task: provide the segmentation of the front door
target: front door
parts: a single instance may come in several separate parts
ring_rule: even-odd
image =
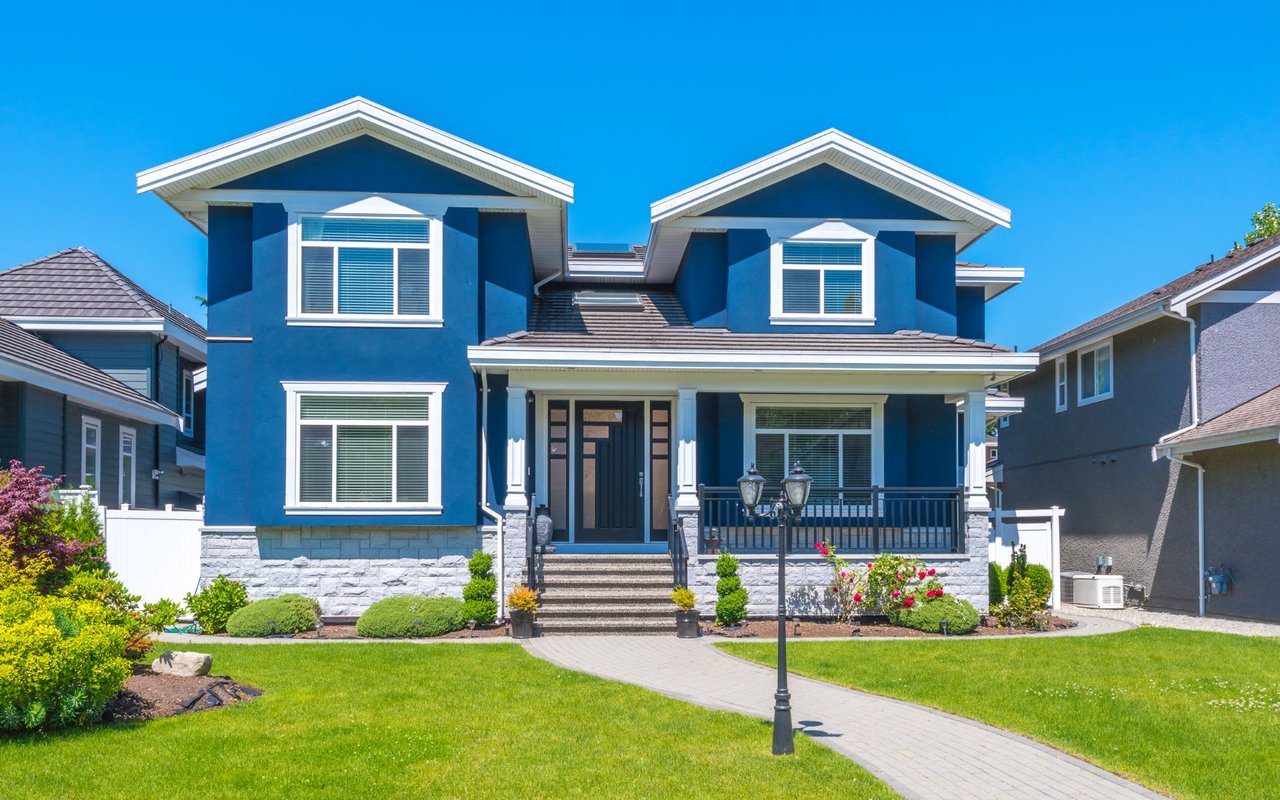
[[[575,405],[576,475],[575,542],[586,544],[640,543],[645,541],[644,402],[579,401]]]

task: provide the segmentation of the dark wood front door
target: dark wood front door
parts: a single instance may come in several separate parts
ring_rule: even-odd
[[[600,402],[576,402],[576,530],[574,540],[579,543],[632,543],[644,541],[645,478],[644,471],[644,404],[640,402]]]

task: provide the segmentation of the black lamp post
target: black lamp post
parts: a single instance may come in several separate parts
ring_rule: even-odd
[[[750,516],[774,518],[779,524],[778,566],[778,647],[777,686],[775,697],[772,751],[774,755],[792,754],[794,749],[789,688],[787,684],[785,578],[785,560],[787,543],[790,537],[790,522],[800,516],[807,504],[812,480],[797,462],[782,483],[782,491],[777,499],[761,504],[766,482],[753,463],[747,473],[737,481],[742,504]]]

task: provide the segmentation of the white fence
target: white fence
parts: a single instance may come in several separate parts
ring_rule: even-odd
[[[1009,565],[1014,548],[1020,545],[1026,545],[1028,563],[1038,563],[1048,568],[1053,578],[1053,586],[1050,598],[1050,606],[1057,611],[1061,607],[1060,588],[1060,521],[1066,510],[1055,506],[1048,509],[1024,510],[1012,510],[996,509],[992,511],[992,522],[989,543],[989,560],[1002,566]]]

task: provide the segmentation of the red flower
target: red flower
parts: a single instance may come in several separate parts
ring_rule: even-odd
[[[909,608],[913,605],[914,601],[914,596],[907,596],[903,602],[903,606]]]
[[[927,576],[932,576],[936,574],[936,569],[930,568],[927,572]]]
[[[840,577],[843,579],[847,579],[847,572],[842,570],[840,573]]]
[[[896,577],[899,582],[900,580],[900,582],[904,580],[904,577],[902,573],[897,573]]]
[[[922,570],[918,572],[918,578],[923,579],[926,577],[926,571]]]
[[[829,549],[825,545],[821,546],[819,551],[821,555],[825,556],[829,555]]]
[[[940,586],[936,591],[936,596],[940,597],[944,595],[944,589]]]
[[[870,562],[868,562],[867,567],[869,570],[874,568],[874,563]]]
[[[839,590],[839,588],[835,586],[832,587],[832,592],[838,594]]]
[[[859,593],[855,593],[853,596],[853,600],[858,603],[862,602],[862,595]]]
[[[822,542],[816,542],[815,545],[815,549],[819,549],[820,550],[822,548],[823,544]]]
[[[901,593],[900,591],[895,589],[891,593],[891,597],[895,598],[900,597]]]

